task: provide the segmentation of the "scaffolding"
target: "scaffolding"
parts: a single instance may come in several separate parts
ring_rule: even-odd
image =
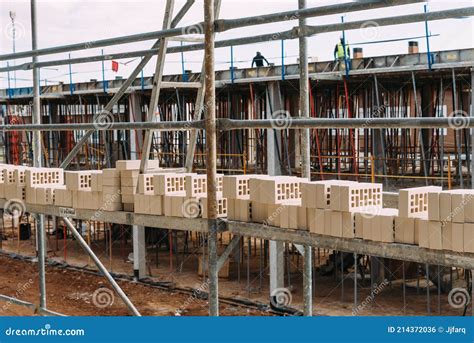
[[[426,183],[431,178],[444,181],[446,172],[451,173],[451,158],[455,160],[457,185],[464,187],[466,175],[472,184],[473,163],[468,151],[472,146],[474,122],[467,115],[460,126],[456,117],[447,117],[447,113],[469,112],[474,77],[472,51],[460,51],[457,62],[446,62],[440,52],[432,64],[431,51],[422,65],[399,65],[404,56],[394,57],[389,66],[377,66],[374,59],[360,61],[354,71],[335,71],[336,65],[315,65],[311,71],[308,64],[306,38],[319,33],[359,29],[364,22],[349,22],[320,26],[307,26],[305,18],[422,2],[405,0],[389,1],[368,1],[307,8],[304,0],[299,0],[299,10],[231,20],[217,19],[221,1],[204,0],[204,22],[184,27],[176,26],[195,1],[189,0],[173,19],[174,0],[167,0],[162,30],[140,34],[37,50],[35,15],[32,16],[33,46],[31,51],[0,55],[0,61],[33,57],[32,63],[0,69],[4,72],[32,68],[35,76],[31,122],[19,121],[18,106],[31,95],[15,98],[9,88],[4,98],[8,109],[7,122],[0,127],[5,132],[6,158],[8,162],[67,167],[74,161],[75,167],[100,168],[111,165],[110,156],[127,159],[129,153],[140,153],[141,162],[140,172],[146,172],[148,158],[157,157],[162,165],[190,170],[196,160],[207,170],[209,220],[157,217],[115,212],[107,214],[107,222],[130,225],[137,231],[144,226],[206,232],[209,236],[209,315],[219,316],[218,271],[230,251],[226,250],[219,259],[217,252],[218,232],[227,231],[241,237],[250,236],[277,242],[291,242],[304,245],[301,252],[304,258],[304,315],[312,315],[312,246],[354,253],[470,269],[474,269],[474,256],[424,250],[397,244],[389,246],[341,239],[327,239],[281,229],[260,230],[259,225],[217,220],[215,176],[219,165],[225,169],[248,168],[273,175],[280,173],[323,176],[335,171],[337,177],[359,178],[393,173],[422,177]],[[127,80],[119,83],[111,98],[106,94],[73,93],[74,104],[41,104],[38,71],[40,67],[127,57],[139,56],[144,58]],[[217,80],[214,68],[214,51],[216,47],[233,46],[274,40],[275,34],[280,40],[299,39],[300,65],[289,75],[287,66],[257,72],[269,72],[263,77],[250,71],[237,82],[233,69],[229,78]],[[163,75],[166,53],[205,49],[204,62],[200,77],[192,77],[188,84],[182,79],[168,81]],[[101,47],[151,39],[157,40],[150,50],[38,63],[37,56],[81,50],[90,46]],[[289,31],[215,42],[215,33],[242,27],[289,20],[298,20],[298,26]],[[375,19],[380,26],[435,20],[474,15],[474,6],[452,10]],[[154,54],[158,55],[155,74],[151,84],[151,94],[146,93],[141,83],[144,99],[132,109],[133,101],[121,102],[124,95],[136,82],[136,77]],[[37,229],[40,287],[40,308],[46,312],[44,227],[40,224]],[[68,228],[106,276],[134,315],[140,315],[87,245],[69,220],[65,218]],[[174,37],[180,38],[191,29],[204,35],[204,43],[169,48],[166,42]],[[174,86],[175,100],[172,104],[160,103],[160,93],[167,86]],[[31,207],[33,213],[63,216],[57,208]],[[283,92],[281,85],[299,80],[298,92]],[[285,126],[273,113],[295,113],[300,108],[300,118],[284,117]],[[216,92],[216,86],[230,87],[231,83],[240,93]],[[384,76],[392,80],[395,72],[401,87],[381,82]],[[447,87],[451,89],[452,108],[445,109]],[[50,123],[41,123],[41,109],[51,114]],[[355,77],[363,87],[352,92],[351,85]],[[33,142],[25,147],[18,144],[21,136]],[[456,73],[470,76],[471,82],[458,80]],[[445,137],[444,129],[455,128],[455,135]],[[420,86],[415,71],[425,80]],[[288,146],[300,154],[289,154]],[[160,115],[159,121],[154,115],[158,107]],[[470,86],[471,97],[463,90]],[[35,13],[35,0],[32,0],[32,13]],[[133,142],[135,151],[125,144]],[[430,73],[436,69],[436,78]],[[205,153],[205,160],[198,160]]]

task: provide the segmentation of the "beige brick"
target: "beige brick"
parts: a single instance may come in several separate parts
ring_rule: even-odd
[[[119,170],[127,170],[134,169],[138,170],[140,167],[140,160],[119,160],[117,161],[116,162],[116,169]]]
[[[138,180],[138,189],[140,194],[154,194],[154,189],[153,180],[154,174],[140,174]]]
[[[24,170],[24,184],[27,186],[33,186],[58,185],[64,185],[64,170],[61,168],[36,168],[30,167]]]
[[[239,221],[239,212],[237,207],[236,202],[234,198],[230,199],[228,199],[228,219],[234,221]]]
[[[399,215],[402,217],[413,217],[420,213],[428,213],[428,193],[433,192],[441,192],[443,188],[435,186],[427,186],[425,187],[421,187],[401,189],[399,192]]]
[[[5,185],[4,183],[0,183],[0,197],[1,199],[5,199]],[[0,174],[1,176],[1,172]]]
[[[73,205],[73,196],[72,191],[69,190],[64,188],[65,189],[56,189],[55,194],[55,204],[56,206],[67,207],[72,207]]]
[[[186,176],[191,175],[197,175],[190,173],[182,173],[178,174],[174,173],[168,173],[164,174],[158,174],[154,175],[153,179],[154,191],[156,195],[186,195],[186,187],[185,189]]]
[[[440,222],[433,221],[429,221],[428,229],[429,231],[429,248],[432,249],[437,250],[441,250],[443,249],[442,236],[442,223]]]
[[[363,238],[363,229],[364,225],[363,221],[364,217],[363,218],[363,213],[357,212],[355,212],[354,215],[354,226],[355,228],[354,233],[354,237],[357,238]]]
[[[460,193],[454,193],[452,194],[451,195],[451,221],[457,223],[464,223],[464,194]]]
[[[8,200],[14,199],[25,200],[26,198],[26,186],[24,186],[13,184],[5,184],[4,188],[5,190],[5,198]]]
[[[225,198],[218,198],[217,201],[217,216],[218,218],[222,218],[227,216],[227,199]],[[207,199],[208,198],[204,197],[199,199],[202,211],[202,218],[208,219],[208,216]]]
[[[342,212],[338,211],[332,211],[331,214],[331,236],[338,237],[342,237],[342,229],[343,231],[342,224]]]
[[[464,228],[463,233],[464,233],[463,238],[464,244],[463,242],[464,252],[467,253],[474,253],[474,224],[469,223],[465,223],[467,224],[464,224]]]
[[[121,189],[122,196],[123,195],[134,195],[136,192],[136,187],[132,186],[123,186],[122,184]]]
[[[439,199],[440,221],[447,222],[451,222],[452,217],[451,208],[451,193],[446,191],[441,193],[440,194]]]
[[[100,173],[100,171],[67,171],[64,172],[66,183],[67,188],[71,190],[91,190],[91,175],[94,173]]]
[[[102,179],[102,188],[108,187],[119,188],[120,188],[121,184],[121,180],[120,177],[116,178],[112,177],[107,178],[106,176],[105,178],[105,174],[103,174]]]
[[[98,191],[96,192],[102,191],[103,183],[103,174],[101,173],[95,173],[91,175],[91,190],[94,191]]]
[[[429,192],[428,195],[428,219],[434,221],[440,221],[440,215],[439,210],[440,206],[439,201],[439,192]]]
[[[297,225],[297,229],[307,231],[309,231],[308,214],[308,210],[307,208],[302,206],[298,206],[297,209],[297,218],[298,216]]]
[[[319,208],[309,208],[308,211],[309,230],[311,233],[315,233],[319,235],[324,235],[324,210]]]
[[[36,199],[36,193],[37,189],[36,187],[26,186],[25,189],[25,202],[31,204],[36,204],[37,200]]]
[[[319,234],[321,235],[325,233],[324,222],[325,224],[325,219],[324,210],[322,209],[308,209],[308,213],[309,229],[311,233]]]
[[[163,215],[163,196],[156,195],[152,194],[146,194],[147,198],[146,199],[150,204],[150,214],[155,215],[159,215],[159,216]]]
[[[264,204],[257,201],[252,201],[252,222],[261,223],[263,223],[266,219],[267,221],[267,204]]]
[[[104,211],[122,211],[123,209],[123,204],[121,203],[104,203],[103,207]]]
[[[451,251],[453,250],[452,239],[453,225],[461,225],[461,228],[463,224],[447,222],[444,223],[443,222],[441,226],[442,236],[442,249],[445,250]]]
[[[341,184],[336,187],[338,199],[338,208],[342,211],[352,211],[369,208],[382,208],[383,204],[382,193],[382,184],[372,183],[361,183],[349,182],[351,183]],[[332,192],[332,186],[331,188],[331,194]]]
[[[384,208],[386,209],[381,209],[379,213],[374,216],[373,220],[373,224],[371,228],[372,232],[372,239],[375,241],[379,241],[383,242],[388,243],[394,242],[394,234],[395,218],[398,217],[398,209]]]
[[[207,195],[207,176],[205,175],[188,175],[185,179],[185,188],[186,196],[189,197],[203,197]]]
[[[258,177],[258,175],[227,175],[223,177],[223,197],[230,199],[235,199],[250,200],[250,188],[249,181],[251,177]]]
[[[355,213],[353,212],[342,212],[342,237],[347,238],[354,238],[355,236]]]
[[[120,185],[121,183],[121,187],[132,187],[137,188],[138,184],[138,175],[137,177],[129,178],[121,178]]]
[[[466,225],[472,225],[470,224],[469,224],[452,223],[451,232],[451,236],[450,238],[451,244],[452,251],[464,253],[464,230],[466,229]]]
[[[123,211],[126,212],[134,212],[135,208],[134,210],[134,203],[124,203],[123,206]]]
[[[430,244],[429,235],[429,221],[424,219],[418,219],[418,218],[415,220],[415,224],[417,228],[418,232],[418,245],[423,248],[428,248],[430,247],[429,242]]]
[[[332,222],[331,224],[332,214],[332,210],[329,209],[325,209],[324,212],[324,230],[323,234],[329,236],[332,234],[332,230],[331,228]]]
[[[138,179],[138,177],[140,173],[138,169],[136,170],[120,170],[120,176],[122,182],[125,179]]]
[[[235,204],[237,208],[238,220],[240,221],[247,222],[251,222],[252,220],[252,203],[250,200],[246,199],[235,199]],[[230,200],[229,198],[228,201]]]
[[[109,179],[119,179],[120,181],[120,170],[113,168],[106,168],[102,170],[102,173],[104,180],[105,181]]]
[[[133,204],[134,202],[134,195],[132,194],[123,194],[121,195],[122,201],[122,203],[126,204],[124,203]]]
[[[379,235],[374,235],[374,230],[372,230],[372,226],[374,225],[375,219],[373,216],[367,216],[367,214],[363,215],[362,216],[362,238],[366,240],[373,240],[374,238],[378,238]]]
[[[276,204],[285,203],[285,201],[301,199],[300,186],[301,179],[293,177],[285,176],[278,176],[271,179],[264,179],[260,180],[259,184],[261,191],[259,198],[260,202],[268,204]]]
[[[395,219],[395,225],[394,232],[395,230],[394,240],[395,242],[409,244],[415,244],[415,218],[409,218],[397,216]]]
[[[105,190],[101,193],[103,193],[103,200],[104,202],[113,203],[122,203],[122,198],[121,193],[119,189],[115,189],[111,191],[110,192]]]
[[[280,217],[280,228],[293,229],[298,229],[298,208],[300,205],[289,204],[286,204],[282,205],[282,211]]]
[[[266,216],[264,222],[268,225],[273,226],[280,227],[281,223],[280,219],[285,205],[277,204],[267,204],[266,207],[266,212],[267,210]]]
[[[465,204],[464,211],[464,218],[465,222],[470,223],[474,223],[474,194],[472,193],[467,193],[464,199]]]

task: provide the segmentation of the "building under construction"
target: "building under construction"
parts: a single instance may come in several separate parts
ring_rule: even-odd
[[[16,307],[2,310],[7,314],[25,314],[24,306],[44,314],[159,315],[388,315],[473,315],[471,271],[474,267],[473,141],[473,111],[474,49],[420,52],[416,41],[408,41],[406,51],[387,56],[367,57],[361,47],[353,47],[351,55],[331,61],[308,61],[307,38],[317,34],[361,29],[362,22],[347,22],[309,27],[305,19],[422,2],[405,0],[353,2],[310,8],[299,0],[299,10],[231,20],[218,18],[221,0],[204,0],[205,22],[183,27],[178,23],[196,1],[188,0],[182,8],[167,0],[162,31],[41,49],[36,48],[35,4],[32,0],[33,50],[0,55],[0,62],[29,57],[33,62],[0,68],[0,73],[32,69],[34,87],[0,89],[1,143],[0,201],[4,204],[0,243],[1,275],[15,274],[16,281],[0,277],[0,299]],[[214,49],[275,40],[299,40],[299,64],[278,63],[263,67],[214,70]],[[131,57],[143,58],[130,78],[39,86],[38,72],[41,68]],[[137,40],[156,41],[150,50],[40,62],[38,56],[128,43]],[[433,21],[474,15],[474,6],[456,9],[372,19],[380,26]],[[167,54],[204,49],[202,72],[167,75],[163,72]],[[291,20],[296,24],[293,30],[227,40],[214,40],[214,34],[232,29]],[[141,69],[157,54],[156,73],[150,77],[140,76]],[[71,286],[66,293],[61,288],[63,272]],[[97,305],[101,292],[110,296],[111,301]],[[187,43],[169,48],[170,39]],[[186,32],[199,33],[199,39],[189,37]],[[101,285],[104,275],[110,284]]]

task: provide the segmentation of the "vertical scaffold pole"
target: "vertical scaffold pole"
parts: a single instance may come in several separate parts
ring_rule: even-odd
[[[299,52],[300,86],[300,118],[309,118],[309,93],[308,70],[308,62],[307,39],[302,33],[304,32],[306,25],[306,19],[300,17],[299,22],[300,37],[299,38]],[[304,316],[312,316],[312,249],[310,245],[304,245],[304,251],[303,286],[304,308]],[[311,180],[310,155],[310,133],[309,129],[301,129],[301,137],[302,177]],[[306,8],[306,0],[298,0],[298,6],[300,10]]]
[[[217,200],[216,177],[217,173],[216,166],[217,153],[216,140],[215,76],[214,69],[214,48],[215,50],[214,41],[214,0],[204,0],[204,15],[205,23],[204,27],[205,35],[205,50],[204,54],[205,66],[205,99],[204,97],[205,109],[206,151],[207,175],[207,195],[208,217],[209,241],[209,316],[219,316],[218,285],[217,252],[217,242],[218,238],[217,231]]]

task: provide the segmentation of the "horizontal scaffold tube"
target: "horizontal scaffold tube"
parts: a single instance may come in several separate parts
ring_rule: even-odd
[[[283,12],[257,17],[251,17],[229,20],[221,20],[217,22],[215,32],[225,31],[234,28],[276,22],[291,20],[297,20],[302,14],[305,17],[314,17],[340,13],[380,8],[422,2],[421,0],[364,0],[366,1],[351,2],[335,5],[310,8],[310,9]],[[124,36],[72,44],[29,51],[0,55],[0,61],[16,59],[74,51],[122,44],[135,43],[135,42],[184,35],[190,32],[195,33],[203,33],[203,23],[197,23],[183,27]]]
[[[392,128],[422,128],[426,129],[433,128],[446,128],[457,129],[474,128],[474,117],[460,116],[454,116],[442,118],[368,118],[334,119],[322,118],[300,119],[297,117],[284,117],[276,119],[248,120],[237,120],[221,118],[216,119],[218,131],[226,131],[244,129],[273,129],[277,130],[309,128],[319,129],[342,128],[356,128],[369,129]],[[122,122],[105,124],[87,123],[63,124],[36,124],[0,125],[0,131],[55,131],[88,130],[109,131],[118,130],[144,130],[167,131],[187,131],[204,129],[204,120],[198,121],[145,122],[132,122],[134,123]]]

